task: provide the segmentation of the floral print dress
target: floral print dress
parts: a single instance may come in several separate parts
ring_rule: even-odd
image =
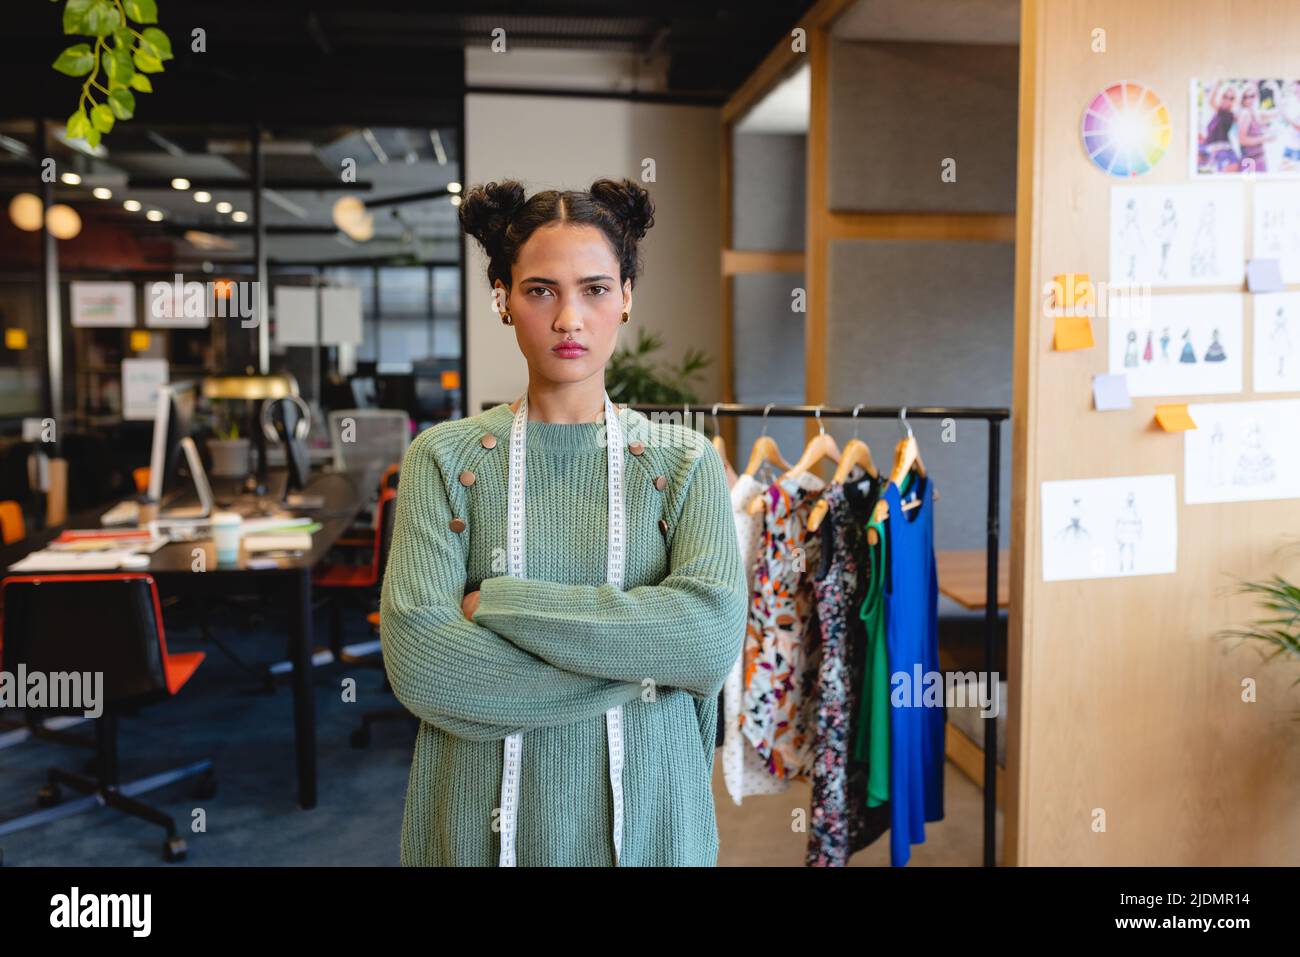
[[[743,659],[742,731],[772,776],[782,780],[807,780],[810,772],[815,724],[817,657],[820,633],[816,620],[816,602],[810,570],[818,567],[821,541],[807,533],[807,519],[826,482],[811,473],[780,479],[767,489],[763,533],[757,561]]]
[[[866,640],[858,609],[871,569],[866,560],[866,528],[882,485],[878,481],[867,479],[860,483],[830,485],[823,497],[830,509],[818,530],[822,537],[821,566],[813,579],[821,637],[816,689],[816,718],[812,765],[812,803],[806,861],[809,866],[845,866],[850,856],[878,837],[889,824],[885,814],[867,808],[868,767],[853,756],[853,740],[858,720],[858,699],[865,672]]]
[[[740,806],[745,796],[781,793],[789,789],[789,782],[772,776],[755,749],[742,732],[742,702],[744,687],[744,655],[740,655],[724,683],[721,713],[724,721],[724,733],[722,747],[722,766],[725,786],[734,803]],[[766,485],[746,474],[741,474],[731,489],[731,499],[741,557],[746,569],[751,598],[754,594],[755,566],[763,539],[764,518],[762,514],[754,515],[748,512],[752,502],[765,492]]]

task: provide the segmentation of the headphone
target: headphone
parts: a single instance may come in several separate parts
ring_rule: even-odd
[[[293,438],[305,439],[310,431],[311,421],[311,409],[299,395],[291,394],[265,402],[262,407],[260,418],[263,433],[270,441],[280,441],[272,415],[274,409],[279,411],[278,419],[281,424],[286,424],[287,408],[281,403],[292,403],[298,408],[298,418],[293,428]]]

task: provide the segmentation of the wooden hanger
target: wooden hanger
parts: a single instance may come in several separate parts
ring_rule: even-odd
[[[767,415],[775,403],[768,403],[764,410],[763,417],[763,428],[751,451],[747,466],[743,474],[754,477],[763,463],[767,462],[783,470],[788,470],[791,466],[782,456],[776,443],[767,433]]]
[[[841,452],[832,434],[826,432],[821,423],[819,406],[816,412],[819,429],[818,434],[811,439],[799,460],[777,480],[780,481],[807,473],[822,459],[827,458],[839,463],[841,459]],[[759,514],[765,505],[765,496],[759,496],[750,507],[750,514]]]
[[[723,463],[727,481],[729,486],[733,485],[737,479],[735,471],[728,457],[726,443],[719,426],[717,412],[719,403],[714,403],[712,414],[714,429],[714,435],[712,439],[713,446],[718,453]]]
[[[903,483],[909,473],[915,470],[921,478],[926,478],[926,469],[911,427],[906,418],[906,406],[900,410],[899,418],[900,424],[906,430],[906,434],[896,446],[894,465],[889,480],[901,493]],[[876,518],[882,521],[888,517],[888,503],[882,499],[877,505]],[[903,510],[907,512],[921,505],[919,498],[916,502],[903,505]]]
[[[832,478],[832,483],[839,484],[846,482],[855,467],[863,469],[871,478],[879,477],[879,471],[875,465],[868,445],[860,439],[855,428],[855,434],[844,447],[839,464]],[[807,526],[809,532],[816,532],[829,510],[829,503],[823,498],[817,502],[810,515]],[[854,407],[853,416],[856,421],[858,412],[862,406],[860,404]]]

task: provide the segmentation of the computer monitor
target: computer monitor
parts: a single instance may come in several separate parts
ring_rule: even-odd
[[[148,493],[150,502],[161,503],[165,496],[178,490],[181,485],[179,468],[184,458],[181,441],[189,436],[197,393],[196,384],[181,382],[161,386],[158,391],[150,461],[150,479]]]

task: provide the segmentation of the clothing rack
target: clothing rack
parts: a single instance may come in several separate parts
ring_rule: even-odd
[[[839,418],[874,420],[898,419],[903,424],[909,419],[927,419],[982,420],[988,422],[987,513],[986,534],[987,565],[984,640],[985,677],[990,683],[990,694],[997,693],[991,682],[996,665],[996,640],[998,617],[1001,425],[1010,418],[1010,409],[990,407],[893,407],[860,405],[852,407],[817,405],[745,404],[731,403],[660,405],[629,403],[624,406],[642,413],[681,413],[686,424],[692,414],[724,417]],[[996,715],[984,717],[983,862],[984,867],[995,867],[997,752]],[[499,403],[483,403],[484,411]]]

